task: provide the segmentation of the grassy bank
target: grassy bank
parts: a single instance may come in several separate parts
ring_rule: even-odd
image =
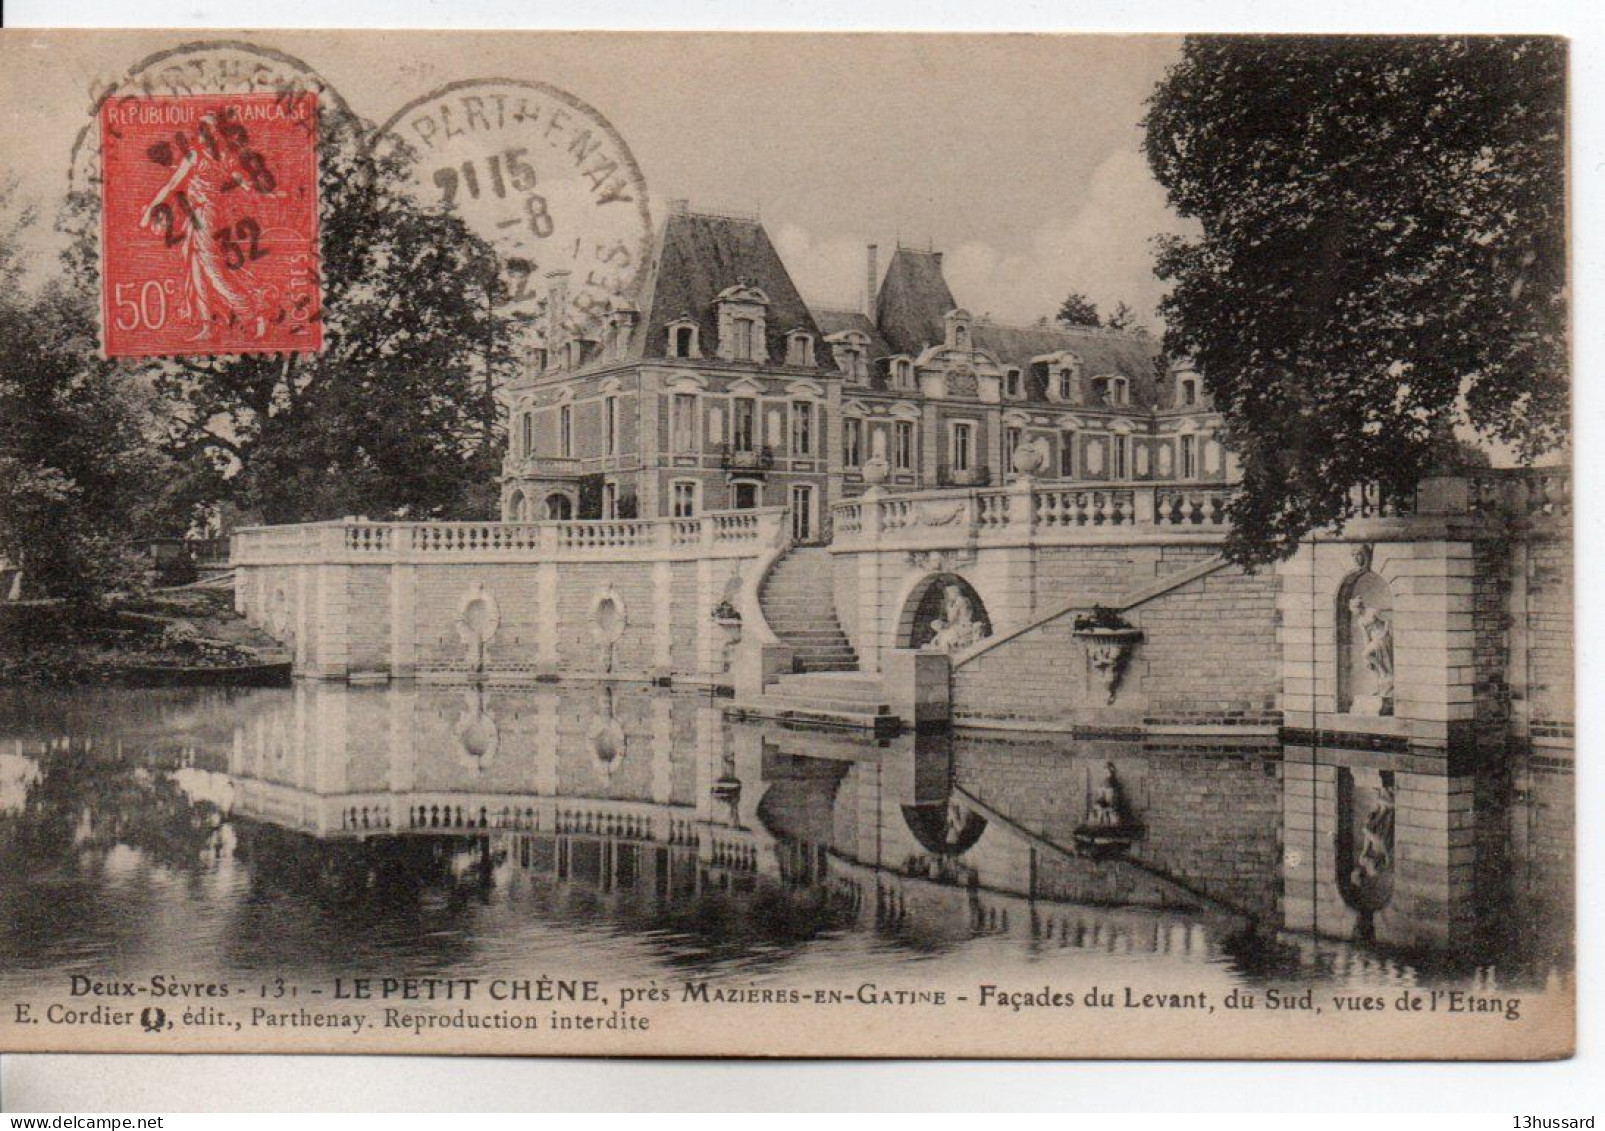
[[[120,597],[100,606],[29,603],[0,606],[0,685],[149,683],[169,678],[176,682],[289,659],[282,647],[244,623],[232,610],[232,594],[227,591],[182,590],[137,597]]]

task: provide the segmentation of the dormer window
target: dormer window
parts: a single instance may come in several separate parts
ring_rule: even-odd
[[[715,301],[719,333],[719,355],[723,360],[764,363],[769,361],[766,343],[766,314],[770,301],[763,291],[741,281],[721,292]]]
[[[1019,399],[1023,397],[1023,382],[1021,369],[1017,367],[1011,367],[1006,371],[1005,380],[1005,395],[1012,399]]]
[[[846,380],[853,383],[866,383],[869,378],[869,364],[870,342],[866,335],[858,331],[847,331],[827,338],[831,348],[833,361]]]
[[[733,339],[732,356],[734,360],[749,361],[753,359],[753,342],[755,323],[753,319],[739,317],[732,320]]]
[[[1107,375],[1094,378],[1092,382],[1092,392],[1096,401],[1112,407],[1129,405],[1129,382],[1125,377]]]
[[[627,305],[614,310],[609,314],[607,322],[608,332],[607,336],[609,355],[615,358],[622,358],[627,354],[633,331],[639,320],[639,314],[633,306]]]
[[[971,349],[970,334],[971,316],[964,309],[956,309],[947,313],[944,318],[946,333],[946,344],[948,348],[959,350],[967,350]]]
[[[787,337],[787,364],[792,366],[811,367],[815,365],[814,341],[813,336],[805,332],[795,331]]]
[[[914,371],[912,361],[907,358],[896,358],[891,361],[890,372],[894,387],[904,389],[912,388],[914,383]]]
[[[1189,378],[1180,380],[1180,403],[1184,406],[1195,406],[1198,401],[1198,384],[1196,378]]]
[[[678,358],[700,358],[699,333],[697,325],[688,319],[682,319],[671,324],[668,328],[668,356]]]
[[[1056,381],[1057,396],[1059,400],[1067,403],[1073,401],[1075,397],[1075,373],[1072,368],[1067,367],[1057,370]]]

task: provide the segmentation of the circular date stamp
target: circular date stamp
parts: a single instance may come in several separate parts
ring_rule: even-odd
[[[557,272],[567,273],[565,317],[571,332],[594,326],[617,299],[634,294],[650,256],[652,225],[646,182],[625,141],[597,110],[564,90],[536,81],[490,78],[458,81],[409,102],[380,127],[374,138],[375,160],[400,159],[416,196],[449,206],[499,253],[509,308],[516,313],[533,314],[545,292],[544,282]]]

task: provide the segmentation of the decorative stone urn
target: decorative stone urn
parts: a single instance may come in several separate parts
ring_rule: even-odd
[[[890,468],[887,460],[882,456],[877,454],[872,456],[863,464],[862,475],[866,484],[871,487],[880,487],[888,481],[890,473]]]
[[[1072,634],[1082,641],[1090,667],[1098,675],[1106,695],[1105,704],[1114,704],[1120,683],[1135,647],[1143,638],[1142,631],[1124,620],[1116,610],[1098,606],[1091,614],[1077,617]]]
[[[1013,470],[1021,476],[1034,476],[1043,470],[1043,459],[1042,454],[1035,443],[1026,443],[1022,442],[1016,446],[1012,459]]]

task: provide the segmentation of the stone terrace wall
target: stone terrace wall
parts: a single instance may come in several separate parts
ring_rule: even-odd
[[[1130,851],[1131,864],[1073,859],[1046,852],[1038,857],[1038,893],[1059,900],[1186,905],[1186,894],[1165,890],[1164,878],[1253,916],[1277,922],[1280,912],[1281,791],[1279,749],[1261,744],[1237,745],[1211,742],[1164,744],[1095,740],[1004,740],[990,734],[985,743],[966,741],[962,732],[954,741],[955,784],[1057,847],[1074,848],[1073,832],[1087,817],[1090,791],[1098,787],[1105,763],[1113,763],[1129,815],[1145,826],[1143,835]]]
[[[757,624],[755,589],[761,561],[779,551],[784,530],[780,510],[689,520],[530,524],[405,524],[337,523],[247,531],[235,537],[236,607],[251,621],[291,647],[298,675],[335,679],[481,676],[515,680],[577,674],[727,684],[730,636],[711,616],[727,595]]]
[[[1281,721],[1277,706],[1281,675],[1276,635],[1277,578],[1224,568],[1187,581],[1126,611],[1126,619],[1144,632],[1110,702],[1074,631],[1075,617],[1096,603],[1116,603],[1136,586],[1208,559],[1192,547],[1162,548],[1145,571],[1126,566],[1124,585],[1115,585],[1112,571],[1103,586],[1076,591],[1079,607],[1054,615],[970,659],[960,657],[953,671],[954,719],[969,724],[1077,726],[1275,726]]]

